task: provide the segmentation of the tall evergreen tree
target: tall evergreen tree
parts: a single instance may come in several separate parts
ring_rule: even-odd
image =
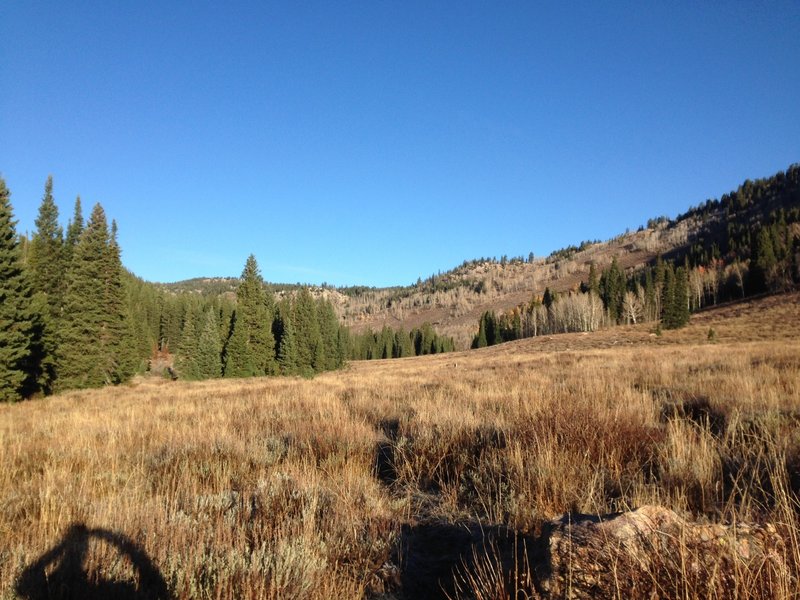
[[[233,314],[231,322],[231,333],[225,344],[223,352],[224,377],[249,377],[261,375],[258,371],[253,353],[249,346],[248,334],[242,311],[236,309]]]
[[[352,342],[348,327],[339,327],[337,335],[337,343],[338,363],[340,366],[344,365],[350,352]]]
[[[662,306],[661,322],[665,328],[674,328],[678,317],[676,313],[676,286],[674,269],[671,263],[665,263],[663,271]]]
[[[293,322],[296,334],[298,366],[300,373],[304,375],[311,375],[315,371],[320,360],[322,341],[316,314],[316,305],[308,289],[302,287],[298,293],[293,306]]]
[[[488,341],[486,328],[488,312],[485,312],[481,317],[479,321],[479,330],[474,339],[472,344],[472,348],[475,349],[489,346]]]
[[[688,324],[690,317],[690,313],[688,303],[689,297],[688,273],[686,267],[679,267],[676,271],[674,281],[674,290],[673,301],[672,320],[669,326],[672,328],[679,328]]]
[[[77,244],[84,227],[84,223],[80,196],[77,196],[75,202],[73,216],[68,225],[64,243],[64,261],[67,269],[71,261],[74,249]]]
[[[225,377],[242,377],[271,375],[277,373],[277,364],[275,354],[275,343],[272,331],[272,316],[268,309],[269,303],[263,288],[263,281],[255,257],[251,254],[247,259],[237,291],[237,304],[234,316],[231,336],[225,350]]]
[[[325,299],[321,299],[317,307],[317,314],[322,344],[323,361],[322,370],[333,370],[338,368],[342,365],[339,360],[338,347],[338,335],[339,323],[331,302]]]
[[[49,176],[45,186],[45,191],[35,223],[36,230],[32,237],[29,250],[29,264],[31,276],[31,283],[35,292],[40,292],[45,294],[50,305],[56,309],[60,303],[63,291],[64,257],[64,245],[62,228],[58,223],[58,210],[52,195],[53,176]]]
[[[395,358],[400,358],[412,356],[414,355],[414,348],[410,337],[408,333],[402,329],[399,329],[395,334],[395,341],[394,345],[395,351]]]
[[[56,361],[58,346],[58,336],[63,298],[64,274],[65,267],[62,229],[58,222],[58,211],[52,195],[53,176],[49,176],[46,182],[44,194],[35,223],[36,227],[29,246],[28,262],[33,290],[36,295],[32,305],[35,314],[36,328],[39,332],[38,337],[41,343],[36,345],[34,362],[38,365],[38,377],[40,386],[45,393],[49,392],[56,376]]]
[[[615,256],[609,268],[603,272],[600,283],[601,295],[606,309],[612,322],[616,323],[620,320],[622,313],[622,307],[625,290],[625,276],[617,261]]]
[[[200,379],[198,359],[199,349],[199,335],[197,319],[194,308],[187,311],[182,330],[181,341],[178,351],[176,361],[176,365],[179,375],[183,378],[191,380]]]
[[[764,291],[769,289],[773,285],[778,262],[776,257],[774,239],[768,227],[762,226],[757,235],[752,254],[752,266],[750,271],[752,282],[752,289],[760,291]]]
[[[295,375],[298,371],[297,342],[293,323],[291,306],[288,300],[279,304],[274,322],[274,329],[276,336],[278,346],[277,359],[281,374],[286,375]]]
[[[105,214],[98,203],[93,209],[88,223],[75,248],[67,278],[68,282],[64,300],[64,312],[58,368],[58,385],[59,389],[94,387],[122,382],[130,373],[129,349],[125,341],[129,331],[126,319],[119,249],[109,232]]]
[[[205,314],[204,321],[200,334],[198,345],[196,362],[197,374],[200,379],[220,378],[221,374],[221,344],[219,334],[219,326],[217,321],[216,312],[213,310],[207,310]]]
[[[10,201],[10,194],[4,180],[0,177],[0,401],[18,401],[33,391],[35,383],[31,370],[32,346],[34,342],[34,325],[30,310],[31,290],[20,256],[20,251]]]
[[[118,242],[118,228],[115,220],[112,220],[110,235],[104,258],[105,272],[104,307],[109,320],[104,333],[108,341],[107,345],[111,355],[107,361],[109,371],[114,374],[111,382],[115,384],[127,380],[135,373],[138,360],[136,350],[135,329],[126,300],[127,294],[124,275],[125,271],[121,261],[121,249]]]

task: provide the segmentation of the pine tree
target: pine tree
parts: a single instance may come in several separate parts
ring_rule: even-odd
[[[64,300],[64,312],[59,357],[57,386],[61,389],[93,387],[119,383],[130,375],[130,348],[126,343],[129,327],[126,319],[119,248],[109,232],[105,214],[98,203],[93,209],[89,221],[74,250],[73,259],[67,275],[67,287]]]
[[[402,329],[399,329],[395,335],[395,358],[401,358],[415,355],[411,339],[408,333]]]
[[[752,254],[752,263],[753,267],[751,268],[752,288],[755,290],[764,291],[769,289],[774,284],[778,261],[776,257],[774,240],[768,227],[762,226],[756,238]]]
[[[242,313],[238,309],[233,312],[231,323],[231,333],[225,345],[223,353],[224,377],[250,377],[258,374],[253,353],[249,347],[247,329]]]
[[[34,362],[37,366],[39,386],[45,393],[49,392],[56,376],[56,361],[58,346],[58,333],[62,308],[65,264],[64,259],[64,246],[62,229],[58,223],[58,210],[54,202],[52,192],[53,179],[51,175],[46,181],[44,194],[35,223],[36,227],[29,246],[28,263],[32,287],[35,294],[32,305],[40,343],[34,346]]]
[[[284,375],[296,375],[298,371],[297,342],[295,331],[291,316],[292,312],[291,306],[287,300],[278,306],[276,314],[274,331],[276,332],[276,338],[278,346],[277,359],[279,365],[280,373]]]
[[[179,346],[176,361],[177,372],[183,378],[190,380],[195,380],[200,378],[198,361],[199,347],[199,336],[198,325],[194,310],[192,309],[187,311],[184,321],[181,336],[181,342]]]
[[[613,323],[619,322],[622,312],[622,307],[625,290],[625,276],[615,257],[614,257],[608,270],[604,270],[602,275],[600,284],[601,294],[604,304]]]
[[[352,341],[350,335],[348,327],[339,327],[337,334],[337,349],[338,363],[341,367],[344,365],[350,353]]]
[[[84,222],[82,212],[81,201],[80,196],[77,196],[75,201],[73,217],[68,224],[67,230],[64,242],[64,260],[65,268],[68,268],[71,262],[74,249],[77,244],[84,227]]]
[[[488,341],[487,337],[486,324],[488,313],[489,312],[485,312],[481,317],[479,321],[479,330],[473,341],[472,346],[473,349],[482,348],[488,346]]]
[[[219,327],[216,315],[214,310],[207,310],[205,314],[204,321],[200,334],[197,351],[196,365],[198,378],[203,379],[219,378],[221,375],[221,344],[219,334]]]
[[[674,328],[674,324],[677,320],[676,307],[676,297],[675,290],[676,286],[674,269],[670,263],[665,263],[663,273],[662,306],[661,324],[667,329]]]
[[[104,333],[107,339],[108,357],[106,361],[108,372],[112,374],[111,383],[116,384],[127,380],[135,373],[139,356],[136,352],[135,329],[126,301],[127,294],[124,277],[125,270],[121,261],[121,249],[118,242],[118,229],[116,221],[112,220],[110,236],[104,257],[105,286],[103,302],[108,321]]]
[[[321,370],[334,370],[341,366],[338,355],[338,335],[339,323],[332,305],[329,300],[321,299],[318,304],[317,309],[317,314],[322,344],[321,345],[324,363]]]
[[[10,194],[4,180],[0,177],[0,401],[18,401],[32,392],[35,385],[35,377],[31,372],[32,346],[34,342],[34,325],[30,310],[31,289],[21,261],[20,252],[10,201]]]
[[[311,375],[315,370],[320,359],[322,340],[316,313],[316,305],[308,289],[302,287],[296,297],[293,308],[293,322],[295,330],[297,343],[297,360],[299,371],[302,375]]]
[[[379,336],[378,343],[378,357],[382,359],[389,359],[393,357],[394,353],[394,334],[391,328],[386,325],[384,325]]]
[[[688,304],[689,296],[688,274],[686,268],[680,267],[676,270],[674,284],[674,294],[673,301],[674,305],[672,313],[673,317],[670,326],[673,328],[679,328],[688,324],[690,317],[690,313]]]
[[[596,267],[594,261],[590,265],[590,269],[588,277],[588,281],[585,292],[592,292],[599,296],[600,294],[600,286],[598,278],[597,273]]]
[[[34,292],[39,292],[46,295],[48,303],[53,309],[54,313],[58,311],[63,291],[63,283],[64,263],[63,259],[64,245],[62,228],[58,223],[58,210],[54,202],[52,194],[52,175],[46,180],[45,191],[35,224],[36,230],[32,237],[29,250],[29,264],[31,276],[31,282]]]
[[[237,305],[234,315],[231,336],[225,350],[225,377],[242,377],[272,375],[277,373],[277,365],[275,353],[275,342],[272,331],[272,315],[269,310],[270,303],[263,289],[263,281],[255,258],[251,253],[246,262],[237,293]]]

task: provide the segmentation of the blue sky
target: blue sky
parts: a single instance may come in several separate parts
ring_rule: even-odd
[[[54,176],[54,194],[65,223],[79,193],[86,213],[98,201],[118,223],[124,264],[138,275],[153,281],[172,281],[197,276],[238,275],[251,252],[269,281],[377,285],[405,284],[478,256],[543,254],[584,239],[607,238],[661,214],[673,215],[734,188],[745,179],[768,176],[800,160],[800,2],[541,3],[537,2],[229,2],[131,2],[9,2],[0,4],[0,172],[10,188],[19,231],[31,231],[48,173]]]

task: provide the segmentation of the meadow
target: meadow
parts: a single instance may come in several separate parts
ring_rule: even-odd
[[[721,568],[693,576],[685,565],[649,574],[649,586],[634,588],[623,576],[597,596],[793,598],[800,571],[800,294],[764,298],[697,313],[687,328],[655,334],[650,324],[524,340],[474,351],[387,361],[357,362],[311,379],[273,378],[187,382],[140,378],[131,384],[0,406],[0,598],[69,597],[70,578],[82,578],[83,590],[126,592],[129,597],[220,598],[536,598],[544,595],[526,550],[548,521],[567,512],[605,514],[646,505],[662,505],[696,522],[770,524],[781,538],[781,571],[765,565],[720,563]],[[524,549],[510,568],[504,559],[503,538]]]

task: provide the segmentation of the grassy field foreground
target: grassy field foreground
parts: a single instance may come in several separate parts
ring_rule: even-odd
[[[49,583],[84,577],[84,591],[133,598],[146,583],[152,597],[234,598],[503,597],[499,561],[444,560],[453,548],[440,546],[467,531],[466,545],[478,532],[503,529],[522,539],[535,536],[545,522],[568,511],[602,514],[656,503],[699,521],[772,523],[783,539],[788,572],[766,576],[742,568],[726,579],[709,572],[693,583],[681,576],[657,580],[659,597],[795,597],[800,554],[797,534],[800,490],[800,296],[791,293],[694,315],[690,327],[656,337],[650,325],[527,340],[467,353],[357,364],[313,379],[258,379],[191,383],[142,380],[130,386],[70,394],[0,408],[0,598],[67,594]],[[538,597],[534,584],[522,581],[517,597]],[[624,593],[624,582],[603,596]]]

